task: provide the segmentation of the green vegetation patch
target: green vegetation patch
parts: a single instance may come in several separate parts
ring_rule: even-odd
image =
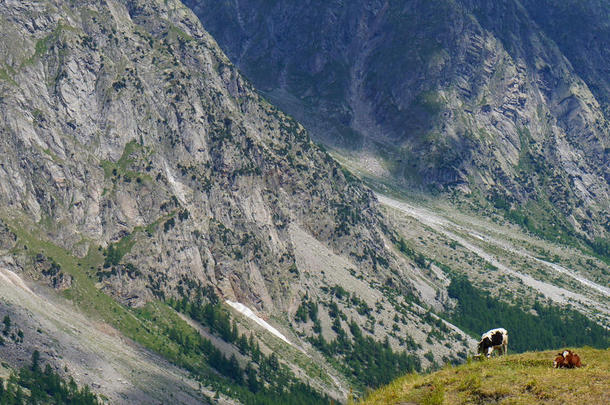
[[[73,276],[72,287],[63,293],[91,317],[99,318],[118,329],[122,334],[190,372],[194,378],[231,397],[239,399],[243,404],[328,404],[330,399],[309,386],[298,381],[286,365],[280,364],[277,355],[265,356],[260,350],[257,343],[243,335],[239,336],[235,324],[231,320],[229,312],[222,307],[218,298],[206,293],[197,294],[194,303],[186,300],[170,302],[177,310],[160,301],[153,301],[138,309],[126,308],[95,287],[95,270],[101,267],[106,257],[96,248],[91,248],[86,258],[78,259],[62,248],[34,237],[32,232],[14,224],[10,227],[18,238],[18,246],[27,247],[13,252],[29,255],[44,254],[58,264],[62,270]],[[244,369],[234,356],[228,358],[206,338],[184,320],[175,310],[184,312],[202,324],[208,326],[214,334],[237,348],[251,359]],[[131,238],[127,237],[113,246],[113,255],[120,256],[121,251],[131,244]]]
[[[590,244],[592,250],[595,256],[599,258],[605,262],[610,265],[610,238],[595,238]]]
[[[17,86],[17,84],[13,77],[14,77],[15,73],[16,73],[13,68],[7,65],[2,66],[4,67],[0,67],[0,80],[11,83],[13,85]]]
[[[18,246],[27,246],[26,254],[33,255],[41,253],[58,264],[64,272],[70,274],[73,278],[72,287],[64,291],[64,295],[71,300],[88,315],[94,318],[99,318],[121,331],[125,336],[162,355],[171,361],[179,365],[189,364],[189,360],[182,352],[179,344],[174,341],[164,333],[171,328],[185,323],[175,313],[162,304],[150,303],[142,310],[131,310],[118,303],[111,297],[95,287],[95,269],[100,268],[104,260],[102,253],[94,248],[90,248],[88,255],[84,258],[80,259],[74,257],[68,251],[49,242],[38,239],[22,227],[12,226],[11,228],[18,237]]]
[[[109,245],[107,249],[104,252],[105,259],[104,262],[104,269],[114,265],[118,265],[119,263],[126,254],[129,253],[136,242],[134,238],[134,234],[132,233],[122,238],[122,239],[117,242]]]
[[[399,250],[403,254],[411,259],[421,268],[427,269],[430,268],[430,262],[432,261],[420,252],[417,252],[406,244],[405,240],[401,237],[396,244],[396,246]]]
[[[209,364],[225,378],[212,378],[208,380],[214,386],[245,404],[257,405],[262,404],[328,404],[331,400],[326,396],[319,393],[307,385],[298,381],[290,369],[280,361],[276,353],[264,355],[252,334],[248,337],[244,334],[239,334],[236,322],[231,320],[231,314],[221,305],[220,300],[211,287],[197,289],[194,299],[190,300],[186,297],[181,300],[169,299],[168,304],[176,310],[185,314],[198,323],[209,328],[210,332],[224,341],[233,345],[249,360],[245,367],[241,366],[234,355],[227,357],[208,340],[197,333],[194,337],[190,330],[171,328],[167,332],[173,341],[181,343],[182,351],[194,357],[204,356]],[[196,369],[188,364],[184,365],[191,371],[197,373]]]
[[[115,183],[120,177],[126,182],[130,182],[135,179],[138,183],[145,179],[152,183],[152,178],[147,174],[130,169],[139,161],[135,155],[139,154],[143,158],[148,158],[152,152],[135,141],[133,140],[125,145],[122,155],[116,163],[108,160],[102,160],[100,164],[104,170],[105,179],[110,179]]]
[[[32,364],[28,367],[23,367],[16,373],[12,373],[5,383],[0,377],[0,404],[5,405],[42,404],[64,404],[87,405],[95,405],[103,403],[90,390],[88,386],[79,388],[71,376],[68,382],[50,368],[48,364],[43,371],[40,366],[40,353],[36,350],[32,356]]]
[[[574,246],[578,247],[580,244],[573,226],[561,215],[557,211],[548,201],[541,201],[539,202],[528,202],[523,208],[518,207],[505,211],[505,217],[512,222],[522,227],[531,233],[549,241],[562,243],[570,246]]]
[[[476,338],[488,330],[497,327],[505,327],[509,333],[509,350],[520,352],[528,350],[540,350],[573,346],[589,345],[600,348],[610,347],[610,331],[592,321],[577,311],[551,306],[544,306],[536,301],[533,307],[536,315],[519,307],[507,304],[474,287],[466,278],[452,278],[451,284],[448,289],[449,296],[457,300],[457,305],[453,312],[448,314],[448,318],[456,325]]]
[[[33,55],[24,61],[22,62],[22,66],[28,65],[32,64],[44,56],[48,52],[50,45],[55,42],[59,41],[61,33],[64,31],[71,31],[73,32],[77,30],[73,27],[72,27],[61,22],[59,22],[56,28],[50,34],[45,37],[38,40],[35,45]]]
[[[505,356],[479,361],[473,361],[457,367],[448,366],[441,370],[429,375],[409,374],[372,393],[359,404],[392,404],[403,403],[432,404],[465,404],[508,403],[518,405],[526,405],[540,403],[569,404],[587,404],[606,403],[610,392],[610,349],[599,350],[586,347],[573,350],[582,358],[585,367],[577,369],[553,369],[552,364],[556,351],[536,352]]]
[[[168,33],[170,37],[175,38],[182,42],[185,41],[194,41],[194,38],[179,28],[174,25],[170,25]]]
[[[317,336],[309,338],[312,345],[322,352],[333,366],[344,372],[355,386],[363,391],[367,388],[375,388],[387,383],[403,373],[421,369],[420,359],[415,355],[409,354],[403,351],[394,351],[391,347],[387,338],[384,342],[379,342],[368,336],[364,336],[359,326],[352,320],[349,324],[349,330],[353,338],[351,340],[342,326],[337,313],[334,317],[329,311],[330,317],[334,318],[332,327],[337,336],[335,340],[328,342],[323,337],[320,328]]]

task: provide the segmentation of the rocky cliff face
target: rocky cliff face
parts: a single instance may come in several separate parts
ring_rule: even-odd
[[[556,2],[546,1],[538,2],[529,0],[520,2],[535,22],[543,31],[545,35],[554,41],[568,60],[578,75],[583,78],[589,88],[601,105],[607,120],[610,113],[610,72],[609,68],[610,52],[608,45],[608,39],[610,35],[610,7],[608,3],[600,0],[579,2],[575,1]]]
[[[2,12],[2,137],[1,204],[6,218],[26,217],[43,226],[53,240],[82,257],[92,245],[106,247],[122,240],[120,255],[138,267],[143,282],[123,283],[121,277],[101,272],[100,278],[125,299],[148,299],[173,293],[181,280],[214,285],[227,297],[248,300],[267,310],[289,306],[294,293],[291,286],[298,277],[288,271],[295,263],[294,246],[288,230],[297,226],[339,252],[360,256],[362,267],[372,267],[376,256],[390,258],[383,244],[382,225],[370,192],[349,180],[336,164],[310,142],[303,128],[259,98],[243,80],[186,8],[176,3],[171,5],[135,1],[131,2],[87,2],[78,11],[61,2],[8,2]],[[111,265],[119,265],[119,260],[110,259]],[[144,281],[153,275],[155,283]]]
[[[192,7],[232,60],[272,100],[306,124],[316,138],[346,151],[370,151],[392,177],[407,184],[483,195],[517,221],[544,236],[578,235],[590,239],[608,234],[610,130],[607,111],[608,89],[608,5],[598,1],[555,3],[511,0],[507,2],[471,1],[401,1],[298,3],[279,1],[240,0],[229,2],[190,0],[185,3]],[[587,30],[576,28],[586,20]]]
[[[209,288],[224,299],[243,303],[265,318],[273,317],[291,340],[315,353],[308,340],[314,330],[330,342],[349,325],[368,325],[364,334],[395,348],[408,346],[410,352],[427,352],[447,361],[454,359],[451,345],[461,343],[463,352],[472,340],[427,312],[427,308],[442,309],[448,300],[443,292],[448,280],[422,273],[418,264],[395,249],[396,235],[379,212],[373,194],[311,141],[303,127],[261,98],[243,78],[190,10],[177,1],[113,0],[74,2],[60,0],[2,1],[0,17],[0,276],[21,286],[20,295],[2,295],[3,308],[27,324],[26,332],[39,330],[39,324],[56,324],[44,307],[44,296],[28,288],[21,279],[37,279],[92,311],[121,314],[114,326],[134,333],[157,330],[157,325],[127,329],[122,322],[140,313],[131,309],[172,298],[192,298],[196,291]],[[49,339],[28,341],[28,349],[44,344],[55,359],[62,358],[59,342],[64,330],[79,329],[61,313],[62,321],[71,327],[49,328]],[[337,370],[306,381],[317,381],[317,389],[342,397],[350,386]],[[306,320],[295,323],[296,309],[315,302],[333,309],[335,321],[322,309],[316,326]],[[434,341],[427,334],[440,325],[447,335]],[[77,350],[93,350],[96,358],[103,358],[103,348],[86,345]],[[125,306],[100,298],[93,285]],[[100,387],[113,398],[121,398],[114,387]],[[35,294],[30,307],[19,302]],[[73,367],[97,375],[82,363]],[[67,348],[73,336],[61,343]],[[27,310],[37,319],[28,321]],[[22,363],[28,354],[19,352]]]

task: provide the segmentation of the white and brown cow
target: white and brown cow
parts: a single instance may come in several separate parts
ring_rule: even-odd
[[[570,350],[566,350],[562,352],[564,353],[559,353],[555,359],[553,363],[554,368],[578,368],[583,366],[580,357],[575,353]]]
[[[508,333],[506,329],[502,328],[497,328],[488,331],[482,335],[481,340],[478,345],[478,354],[485,354],[486,357],[490,357],[494,350],[498,349],[503,354],[507,354],[508,340]]]

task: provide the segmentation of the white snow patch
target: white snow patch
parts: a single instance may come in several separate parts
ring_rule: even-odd
[[[248,318],[252,320],[277,337],[292,346],[293,344],[280,332],[258,316],[249,308],[242,304],[237,302],[226,300],[226,303],[239,312]]]

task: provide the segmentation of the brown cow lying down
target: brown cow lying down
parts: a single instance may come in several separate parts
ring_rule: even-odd
[[[559,353],[555,359],[553,363],[554,368],[575,368],[582,367],[581,361],[578,355],[570,350],[566,350],[562,353]]]

